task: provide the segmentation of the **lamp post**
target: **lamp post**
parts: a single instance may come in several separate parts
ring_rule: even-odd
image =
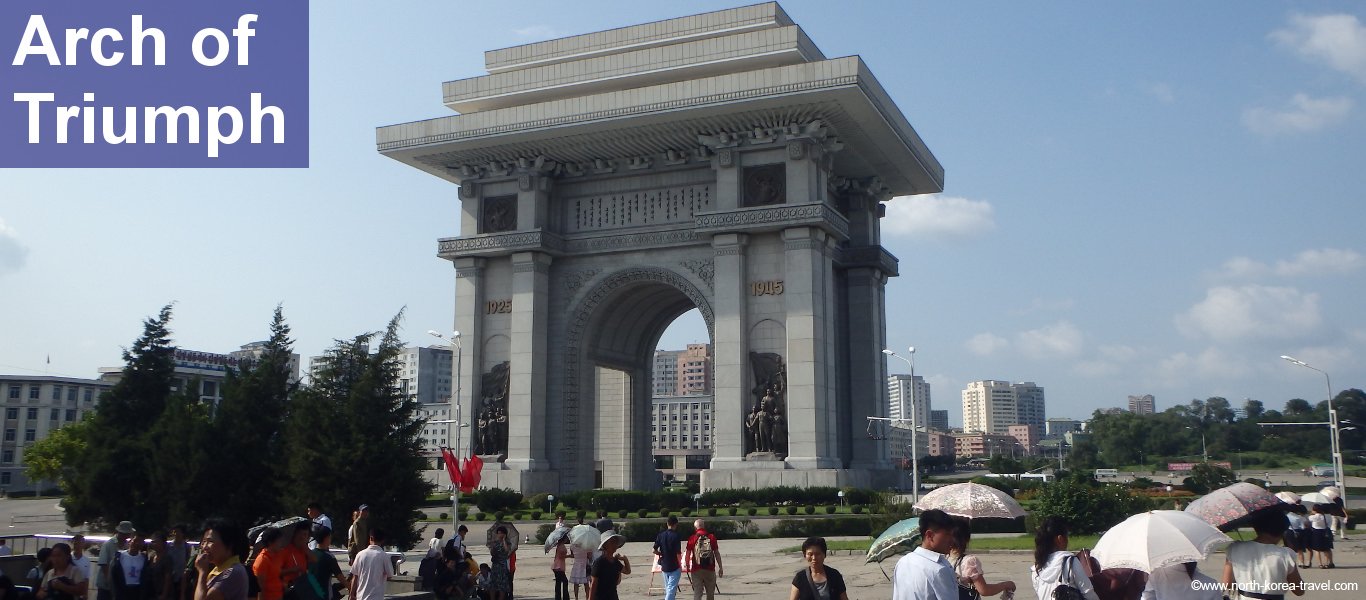
[[[451,396],[451,410],[452,420],[434,421],[436,423],[446,422],[451,424],[447,439],[454,451],[452,455],[459,459],[461,443],[459,429],[468,425],[461,421],[461,405],[460,401],[461,389],[462,348],[460,331],[454,331],[449,338],[434,330],[428,330],[428,334],[447,342],[454,348],[455,391]],[[459,519],[458,510],[460,490],[458,486],[454,486],[451,496],[453,505],[452,516],[452,532],[458,532]]]
[[[910,370],[911,392],[909,407],[910,411],[911,435],[911,478],[913,503],[918,502],[918,491],[919,487],[918,472],[918,454],[917,441],[918,427],[917,418],[918,408],[914,391],[914,364],[913,359],[915,351],[915,347],[908,347],[909,358],[900,356],[890,349],[884,349],[883,354],[900,359],[906,362]],[[906,387],[903,382],[901,395],[904,405],[906,396]]]
[[[547,512],[553,516],[554,511],[553,508],[555,500],[555,496],[552,494],[547,495],[548,508]]]
[[[1333,394],[1330,377],[1328,373],[1293,357],[1281,354],[1280,358],[1302,367],[1319,372],[1325,377],[1329,418],[1328,425],[1330,429],[1330,442],[1331,460],[1334,472],[1334,485],[1338,489],[1343,505],[1347,506],[1347,490],[1344,477],[1339,435],[1339,424],[1336,412],[1333,406]]]
[[[1200,431],[1201,435],[1202,443],[1202,454],[1203,462],[1208,463],[1208,456],[1206,442],[1206,437],[1205,433],[1202,428]],[[1186,429],[1190,429],[1194,430],[1195,428],[1191,426],[1185,426]]]

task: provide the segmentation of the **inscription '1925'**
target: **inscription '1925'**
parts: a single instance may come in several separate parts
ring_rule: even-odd
[[[486,314],[504,314],[512,312],[512,301],[509,299],[504,299],[502,300],[491,300],[486,303]]]
[[[751,290],[751,295],[755,296],[770,295],[782,295],[784,290],[784,284],[783,280],[767,281],[753,282],[750,284]]]

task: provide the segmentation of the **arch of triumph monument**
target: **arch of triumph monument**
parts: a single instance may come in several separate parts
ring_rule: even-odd
[[[885,442],[865,435],[866,416],[886,416],[885,283],[898,272],[897,260],[880,245],[881,203],[897,196],[940,192],[944,170],[858,56],[828,59],[774,2],[489,51],[485,55],[487,75],[443,83],[444,104],[458,115],[378,128],[379,152],[460,186],[460,235],[439,240],[438,254],[456,268],[455,328],[462,333],[460,407],[471,423],[474,451],[486,459],[482,484],[534,493],[605,487],[648,490],[662,483],[651,456],[651,357],[658,341],[673,319],[696,307],[707,323],[714,349],[713,459],[702,475],[702,488],[892,484],[895,474]]]

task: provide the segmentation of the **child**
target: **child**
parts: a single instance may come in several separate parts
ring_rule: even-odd
[[[490,600],[491,596],[489,589],[491,582],[491,569],[488,563],[481,563],[479,566],[479,574],[476,581],[479,597],[483,600]]]

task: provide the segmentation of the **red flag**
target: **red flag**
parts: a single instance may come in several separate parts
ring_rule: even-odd
[[[461,488],[462,474],[459,467],[459,461],[449,449],[443,447],[441,450],[443,461],[449,476],[451,483],[454,488]]]
[[[471,493],[476,489],[481,479],[483,462],[477,455],[474,455],[464,461],[462,472],[462,480],[461,491],[464,493]]]

